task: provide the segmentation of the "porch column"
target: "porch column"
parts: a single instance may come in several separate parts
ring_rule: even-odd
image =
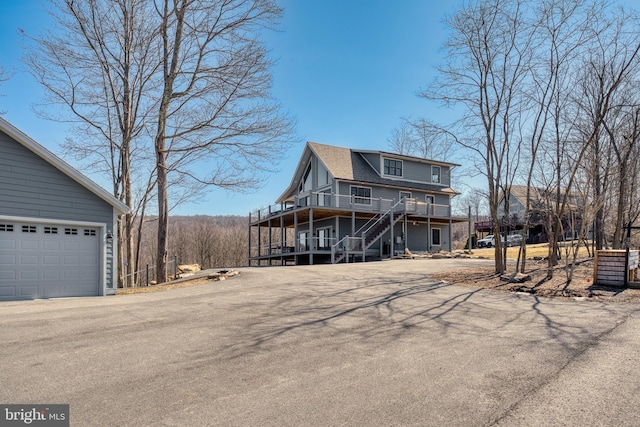
[[[294,261],[295,265],[298,265],[298,258],[299,244],[298,223],[298,212],[296,209],[294,212]]]
[[[248,224],[248,266],[251,267],[251,212],[249,213]]]
[[[271,220],[272,219],[268,219],[268,234],[269,232],[268,239],[268,243],[269,247],[268,248],[268,256],[269,254],[268,261],[268,265],[271,266],[272,264],[272,257],[271,259],[272,251],[272,231]],[[271,217],[271,206],[270,204],[268,210],[269,214],[269,218]]]
[[[405,254],[408,247],[408,228],[407,215],[405,212],[403,220],[403,228],[404,226],[403,235],[404,235],[403,240]]]
[[[449,228],[448,232],[449,238],[449,252],[452,252],[452,221],[450,217],[449,219]]]
[[[428,217],[427,220],[427,248],[428,252],[431,252],[432,247],[431,244],[431,228],[430,217]]]
[[[313,216],[313,208],[309,208],[309,237],[311,244],[310,243],[310,248],[309,261],[310,265],[313,265],[313,254],[315,250],[316,244],[315,238],[314,237]]]
[[[389,256],[391,260],[395,255],[395,245],[394,226],[392,225],[390,229],[390,235],[391,239],[390,246],[390,254]]]
[[[284,216],[283,214],[284,210],[282,206],[281,208],[280,225],[280,256],[281,254],[280,261],[280,265],[284,265],[284,258],[283,256],[286,245],[286,236],[284,230]]]
[[[258,229],[258,235],[257,237],[258,241],[258,245],[257,249],[258,253],[257,252],[258,258],[258,266],[262,265],[261,264],[262,249],[261,248],[262,244],[261,235],[261,230],[262,226],[260,222],[261,221],[260,214],[260,209],[258,212],[258,223],[257,221]]]
[[[356,226],[355,211],[352,211],[352,218],[351,231],[350,236],[355,237]]]

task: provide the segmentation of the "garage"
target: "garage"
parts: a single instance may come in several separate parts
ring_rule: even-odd
[[[0,215],[0,301],[61,297],[111,295],[116,293],[118,281],[118,218],[130,209],[104,189],[9,123],[0,117]]]
[[[94,227],[69,224],[46,223],[10,222],[0,222],[0,300],[5,300],[100,295],[100,259],[99,230]]]

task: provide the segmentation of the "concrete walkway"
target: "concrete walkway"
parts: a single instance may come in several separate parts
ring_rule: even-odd
[[[441,426],[640,425],[640,313],[634,305],[540,299],[527,295],[488,292],[434,282],[428,278],[435,271],[488,262],[479,260],[402,260],[363,264],[239,269],[240,275],[225,281],[159,292],[117,296],[0,303],[0,403],[69,403],[72,426],[335,426],[392,425]]]

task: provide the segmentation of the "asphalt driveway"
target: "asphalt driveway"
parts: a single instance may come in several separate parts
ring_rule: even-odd
[[[146,294],[0,303],[0,403],[69,403],[72,426],[334,426],[395,425],[440,426],[640,425],[640,313],[635,305],[541,299],[533,296],[482,291],[434,282],[428,275],[437,270],[484,262],[477,260],[407,260],[347,265],[240,269],[241,274],[227,281]]]

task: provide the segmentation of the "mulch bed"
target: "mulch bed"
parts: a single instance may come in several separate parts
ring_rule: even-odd
[[[609,287],[594,285],[593,281],[594,265],[593,259],[585,259],[577,262],[573,274],[572,280],[568,283],[568,271],[563,260],[559,266],[554,267],[552,279],[547,279],[547,261],[528,260],[526,264],[526,274],[531,276],[531,280],[521,283],[510,283],[503,280],[500,275],[495,273],[493,266],[478,268],[446,271],[432,275],[432,278],[462,286],[473,288],[480,288],[508,292],[521,292],[543,297],[569,298],[573,299],[597,301],[632,302],[640,302],[640,290]],[[515,273],[515,263],[509,261],[506,276]]]

